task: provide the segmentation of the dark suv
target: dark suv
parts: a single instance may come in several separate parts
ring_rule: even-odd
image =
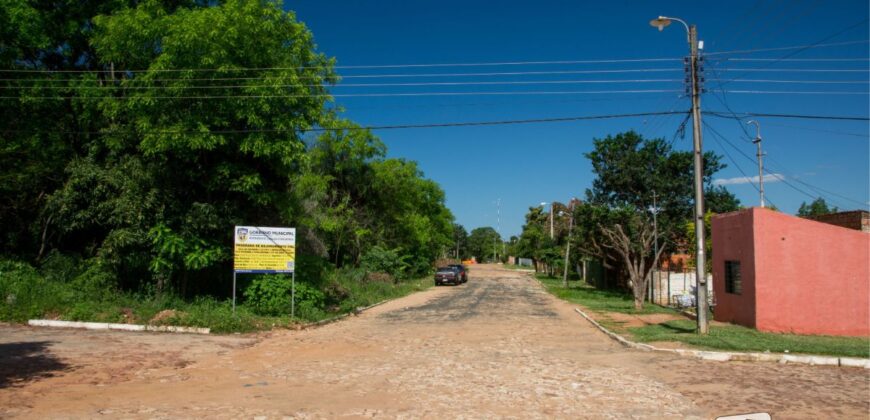
[[[447,267],[451,267],[454,268],[459,271],[461,278],[461,282],[465,284],[468,280],[468,271],[467,267],[461,264],[451,264]]]
[[[463,282],[463,275],[459,270],[452,266],[446,266],[444,267],[439,267],[436,272],[434,278],[435,285],[437,286],[449,283],[455,285],[457,285]]]

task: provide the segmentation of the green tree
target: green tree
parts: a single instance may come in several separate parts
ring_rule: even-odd
[[[801,217],[816,216],[835,213],[840,210],[836,207],[829,207],[825,200],[820,197],[808,204],[803,201],[796,214]]]
[[[664,139],[645,139],[633,131],[593,140],[594,149],[585,155],[590,159],[596,177],[591,188],[586,192],[587,202],[575,208],[575,240],[582,253],[599,258],[606,267],[619,270],[627,275],[629,287],[634,295],[636,309],[642,309],[648,273],[663,252],[677,243],[686,241],[682,228],[693,212],[693,169],[691,152],[674,151]],[[714,192],[719,200],[729,205],[728,194],[723,188],[713,189],[711,176],[724,166],[717,155],[707,152],[704,156],[704,182],[706,190]],[[652,219],[653,192],[656,196],[658,219],[659,255],[653,255],[653,240],[655,236]]]
[[[455,258],[460,259],[466,259],[470,256],[468,249],[468,234],[465,228],[461,224],[453,223],[453,246],[455,254]]]
[[[495,261],[497,254],[501,252],[501,240],[500,236],[494,228],[490,227],[480,227],[472,230],[468,238],[468,248],[471,255],[477,257],[479,261]]]

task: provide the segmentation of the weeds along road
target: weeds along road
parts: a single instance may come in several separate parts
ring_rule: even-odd
[[[775,418],[866,418],[870,405],[870,377],[865,370],[833,367],[701,361],[626,349],[611,341],[574,313],[572,305],[554,299],[526,274],[485,266],[473,266],[468,284],[455,287],[439,287],[382,305],[357,317],[323,327],[301,331],[279,331],[253,336],[202,336],[54,330],[7,326],[0,328],[0,417],[127,417],[158,418],[185,417],[231,418],[264,416],[268,418],[376,417],[429,418],[710,418],[719,415],[762,411],[771,412]]]

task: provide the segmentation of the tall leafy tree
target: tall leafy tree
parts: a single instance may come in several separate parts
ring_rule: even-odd
[[[472,230],[468,238],[468,245],[469,253],[480,261],[488,260],[489,261],[495,261],[496,256],[501,250],[501,238],[497,231],[491,227],[480,227]]]
[[[652,220],[653,193],[656,195],[658,236],[662,241],[659,253],[685,240],[682,228],[693,212],[693,169],[691,152],[674,151],[664,139],[645,139],[633,131],[593,140],[594,149],[585,155],[590,159],[596,177],[591,188],[586,193],[586,203],[575,208],[577,246],[585,253],[599,258],[605,266],[619,270],[626,274],[629,286],[634,295],[636,309],[642,308],[648,272],[661,255],[653,255],[653,240],[655,236]],[[715,154],[708,152],[704,156],[704,182],[706,190],[712,190],[711,176],[725,166]],[[722,189],[717,189],[718,196],[728,196]]]

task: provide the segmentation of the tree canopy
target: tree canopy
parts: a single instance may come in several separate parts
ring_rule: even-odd
[[[440,186],[424,177],[415,162],[386,158],[386,148],[374,134],[343,118],[332,105],[328,87],[338,82],[331,59],[317,51],[312,33],[278,2],[265,0],[194,1],[190,0],[119,0],[103,2],[2,0],[0,11],[0,67],[16,70],[0,103],[0,203],[0,223],[4,224],[3,252],[38,262],[53,251],[86,258],[116,279],[119,287],[133,289],[149,284],[189,294],[229,289],[210,278],[229,279],[233,225],[298,226],[300,253],[329,261],[335,266],[358,265],[366,252],[376,246],[405,255],[408,273],[422,273],[453,245],[453,219]]]
[[[829,207],[826,201],[821,197],[814,200],[810,203],[802,202],[802,203],[798,210],[797,215],[801,217],[816,216],[839,212],[838,208],[833,206]]]

